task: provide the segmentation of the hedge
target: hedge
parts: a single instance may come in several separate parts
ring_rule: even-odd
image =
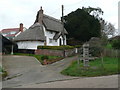
[[[58,50],[69,49],[73,49],[75,47],[73,46],[66,45],[64,46],[38,46],[37,49],[47,49]]]
[[[115,49],[120,49],[120,40],[113,40],[112,43],[112,47]]]

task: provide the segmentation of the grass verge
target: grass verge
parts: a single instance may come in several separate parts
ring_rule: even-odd
[[[87,68],[83,67],[83,62],[81,61],[79,65],[77,62],[77,61],[72,62],[70,66],[62,71],[61,73],[64,75],[73,76],[81,76],[86,77],[84,76],[88,77],[101,76],[107,75],[118,74],[119,73],[118,68],[118,60],[120,60],[120,57],[119,59],[117,58],[104,57],[103,60],[104,60],[103,63],[103,65],[101,59],[97,59],[89,62],[89,65],[91,65]]]

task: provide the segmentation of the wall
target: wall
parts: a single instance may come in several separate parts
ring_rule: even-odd
[[[21,42],[17,42],[18,48],[19,49],[37,49],[37,46],[42,45],[44,45],[44,42],[38,41],[19,41]]]
[[[57,41],[53,40],[52,41],[52,43],[49,42],[50,37],[51,38],[52,40],[56,33],[56,32],[46,30],[43,26],[43,28],[45,33],[44,33],[46,37],[46,44],[49,46],[60,46],[59,41],[60,43],[60,37],[62,40],[62,45],[63,43],[63,38],[60,36]],[[65,36],[65,46],[66,44],[66,34]],[[51,34],[51,32],[52,32],[52,33]]]
[[[59,56],[64,56],[65,54],[65,57],[71,56],[77,54],[76,51],[76,49],[71,49],[63,51],[65,50],[57,50],[43,49],[37,49],[36,51],[35,49],[35,54],[40,55],[46,55]]]

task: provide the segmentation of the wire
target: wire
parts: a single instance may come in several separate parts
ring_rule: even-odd
[[[52,15],[56,13],[60,8],[57,8],[56,10],[50,13]]]

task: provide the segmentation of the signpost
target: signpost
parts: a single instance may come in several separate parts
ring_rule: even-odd
[[[83,43],[83,61],[84,67],[89,67],[89,55],[90,57],[89,52],[89,44],[85,43],[84,45]]]

